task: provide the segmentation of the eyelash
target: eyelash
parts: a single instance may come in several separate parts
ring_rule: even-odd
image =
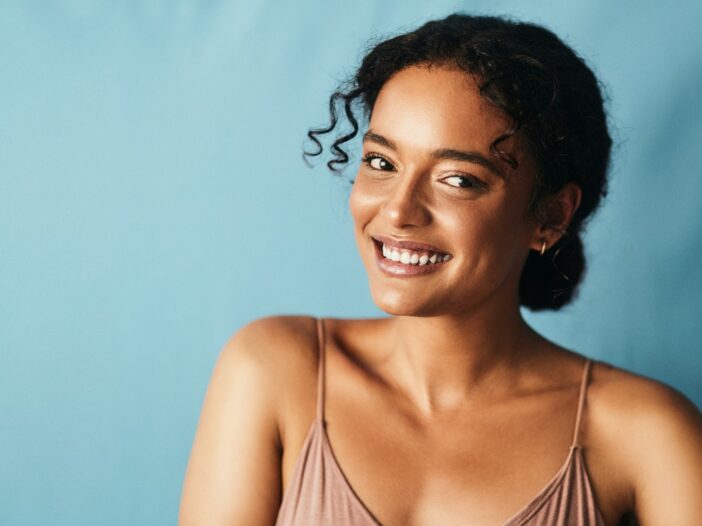
[[[471,186],[460,186],[448,185],[455,188],[468,190],[472,189],[477,190],[483,190],[487,188],[486,184],[478,179],[477,178],[462,174],[452,174],[444,178],[446,179],[454,177],[457,177],[469,182]],[[370,165],[371,161],[375,159],[381,159],[392,166],[392,164],[385,156],[375,153],[369,153],[362,157],[361,161],[372,170],[379,171],[386,171],[375,168]]]

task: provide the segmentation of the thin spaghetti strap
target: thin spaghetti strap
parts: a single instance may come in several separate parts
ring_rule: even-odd
[[[589,374],[592,363],[592,360],[588,358],[585,363],[581,381],[578,405],[575,427],[573,436],[573,440],[571,448],[581,447],[578,442],[580,425],[585,401]]]
[[[317,318],[318,351],[318,372],[317,395],[317,411],[316,418],[322,422],[324,422],[324,392],[325,352],[324,329],[323,318]]]

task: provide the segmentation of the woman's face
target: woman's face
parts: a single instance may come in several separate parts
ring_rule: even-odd
[[[510,126],[503,114],[480,96],[475,80],[462,71],[440,67],[413,66],[397,73],[388,80],[378,95],[363,143],[363,158],[350,197],[350,207],[354,222],[356,242],[369,276],[371,293],[377,305],[389,314],[424,316],[462,312],[495,301],[517,306],[519,276],[529,249],[539,245],[538,224],[527,212],[534,181],[532,161],[513,137],[498,146],[518,160],[518,168],[514,169],[490,153],[490,144]]]

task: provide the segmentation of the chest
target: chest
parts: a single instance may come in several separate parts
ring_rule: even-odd
[[[516,408],[506,404],[485,408],[437,421],[430,427],[420,425],[403,415],[387,411],[377,412],[368,405],[359,405],[348,399],[338,399],[327,406],[327,425],[323,438],[340,475],[338,483],[348,485],[348,491],[384,525],[465,524],[505,524],[541,496],[568,464],[574,419],[572,408],[575,402],[570,395],[556,399],[545,411],[543,401],[533,401],[533,415],[529,404]],[[296,459],[291,457],[284,461],[284,486],[288,487]]]

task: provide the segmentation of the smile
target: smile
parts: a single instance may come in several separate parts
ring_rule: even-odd
[[[411,249],[397,246],[391,242],[383,242],[377,239],[373,238],[376,257],[376,262],[380,270],[388,274],[404,276],[422,275],[436,271],[452,258],[450,254],[424,249]]]

